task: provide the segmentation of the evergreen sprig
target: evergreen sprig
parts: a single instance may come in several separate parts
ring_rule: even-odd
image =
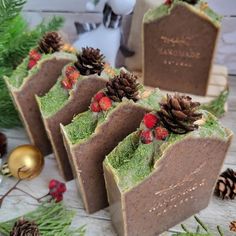
[[[26,0],[0,0],[0,24],[2,24],[5,20],[13,18],[18,15],[21,11],[24,4],[25,4]]]
[[[191,232],[190,229],[189,231],[185,225],[181,224],[181,226],[184,232],[182,233],[176,233],[171,235],[174,236],[215,236],[208,228],[197,216],[194,216],[195,219],[198,224],[196,229],[195,232]],[[217,231],[219,234],[219,236],[224,236],[224,234],[221,229],[220,226],[217,226]]]
[[[205,104],[202,104],[200,108],[208,111],[215,115],[215,116],[219,118],[224,115],[225,111],[225,104],[227,101],[229,93],[229,91],[228,89],[224,89],[226,90],[222,91],[218,97],[210,102]]]
[[[18,114],[15,109],[3,79],[4,74],[9,77],[12,73],[14,69],[18,66],[27,55],[30,49],[36,46],[41,37],[48,31],[56,31],[62,26],[63,22],[63,18],[59,17],[54,17],[47,23],[44,21],[32,30],[29,29],[26,21],[20,14],[23,6],[26,0],[0,0],[0,128],[10,128],[15,126],[19,126],[21,123],[18,117]]]
[[[67,209],[62,203],[58,203],[52,202],[50,203],[46,203],[40,206],[34,211],[23,216],[25,220],[33,221],[39,226],[40,235],[45,236],[85,236],[85,226],[75,229],[71,229],[71,224],[73,219],[75,215],[75,212]],[[19,218],[13,219],[9,221],[0,223],[0,235],[6,236],[10,235],[11,230],[14,224],[17,220],[21,218],[20,216]]]

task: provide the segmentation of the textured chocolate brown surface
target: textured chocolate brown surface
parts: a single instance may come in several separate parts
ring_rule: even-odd
[[[97,132],[90,137],[87,141],[70,147],[64,135],[64,141],[70,158],[73,164],[72,167],[80,189],[85,206],[86,212],[93,213],[107,206],[108,204],[104,180],[102,163],[106,155],[110,153],[114,147],[130,133],[136,130],[140,123],[145,113],[148,111],[140,106],[133,104],[124,104],[110,114],[109,121],[102,124]]]
[[[143,68],[144,84],[153,87],[158,87],[165,90],[174,91],[199,95],[206,95],[208,84],[209,75],[211,70],[212,63],[212,59],[214,52],[219,29],[208,20],[202,16],[198,15],[185,6],[176,5],[173,9],[170,15],[168,15],[149,23],[144,23],[143,28]]]
[[[106,80],[93,75],[87,78],[82,80],[78,82],[77,87],[68,103],[59,111],[54,115],[48,118],[43,118],[46,130],[50,140],[52,144],[53,151],[55,155],[61,173],[66,180],[70,180],[73,179],[72,169],[71,168],[66,150],[64,146],[63,139],[60,130],[60,123],[66,125],[70,123],[74,116],[78,114],[87,110],[91,102],[91,99],[96,92],[105,87],[107,81]]]
[[[189,138],[174,145],[156,165],[155,169],[149,177],[131,190],[124,193],[120,193],[115,185],[114,177],[106,166],[104,168],[105,175],[111,214],[113,223],[120,236],[141,236],[145,235],[150,236],[158,235],[194,214],[207,207],[209,202],[219,173],[226,155],[230,143],[215,139],[202,139],[204,138],[195,139]]]
[[[55,84],[58,78],[61,74],[62,68],[71,61],[67,59],[59,59],[53,58],[52,60],[48,60],[42,63],[40,70],[29,79],[25,83],[22,88],[18,91],[14,90],[11,91],[14,103],[15,103],[16,107],[19,112],[20,116],[28,134],[30,140],[32,144],[36,145],[44,155],[51,154],[51,145],[48,139],[36,100],[34,95],[42,96]]]

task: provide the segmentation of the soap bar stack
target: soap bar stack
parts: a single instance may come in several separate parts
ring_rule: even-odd
[[[131,236],[136,235],[157,235],[206,207],[210,200],[213,188],[222,165],[232,138],[232,132],[221,125],[215,116],[201,108],[200,103],[195,101],[189,96],[176,93],[170,94],[163,93],[156,88],[150,90],[139,83],[137,76],[124,68],[116,69],[109,66],[100,50],[88,47],[84,48],[79,52],[73,50],[68,53],[63,46],[57,33],[50,33],[43,38],[38,47],[30,51],[29,55],[10,78],[5,78],[15,103],[31,140],[45,155],[49,153],[51,144],[61,175],[67,180],[75,178],[83,200],[85,208],[88,213],[93,213],[109,205],[114,226],[119,235]],[[155,26],[157,22],[152,23],[152,19],[162,22],[163,32],[170,32],[165,20],[169,17],[177,17],[181,14],[194,16],[198,25],[200,16],[204,21],[210,17],[204,10],[199,17],[198,12],[199,5],[193,6],[185,1],[175,0],[162,5],[145,17],[151,28]],[[159,76],[154,64],[150,60],[146,60],[145,65]],[[185,39],[172,40],[165,38],[172,46],[177,42],[185,42]],[[144,73],[144,81],[153,82],[148,76]],[[189,81],[197,82],[191,75],[187,73]],[[199,94],[205,89],[205,85],[195,92]],[[178,71],[169,69],[170,73],[178,75]],[[210,69],[204,67],[204,73]],[[169,86],[177,84],[172,81]],[[154,46],[159,50],[158,45]]]

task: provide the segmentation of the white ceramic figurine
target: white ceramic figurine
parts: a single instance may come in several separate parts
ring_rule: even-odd
[[[84,31],[85,33],[81,34],[79,31],[79,36],[78,40],[74,44],[74,46],[79,49],[83,47],[90,46],[95,48],[99,48],[105,56],[107,61],[114,67],[115,63],[117,52],[120,46],[121,34],[120,28],[122,17],[128,15],[133,11],[136,1],[137,0],[122,0],[124,1],[116,0],[111,0],[105,1],[101,0],[98,4],[104,4],[103,17],[103,24],[98,25],[92,24],[89,21],[88,24],[81,24],[79,29],[84,28],[80,32]],[[92,11],[96,12],[96,6],[99,2],[94,0],[87,3],[87,10],[91,12]],[[97,3],[93,5],[92,3]],[[86,33],[85,31],[90,31]]]

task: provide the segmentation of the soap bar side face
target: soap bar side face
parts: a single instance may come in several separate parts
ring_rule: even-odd
[[[219,30],[220,29],[208,19],[202,15],[199,15],[190,8],[183,5],[177,5],[170,11],[172,13],[150,22],[144,22],[143,27],[143,62],[144,84],[148,86],[161,88],[167,90],[194,94],[204,96],[207,92],[209,76],[210,72]]]
[[[51,60],[47,60],[42,63],[40,68],[37,73],[33,75],[25,81],[24,85],[18,90],[10,90],[16,107],[20,114],[22,120],[32,144],[36,145],[40,149],[44,155],[51,154],[51,146],[44,128],[40,113],[35,97],[35,95],[43,96],[54,84],[59,76],[64,65],[71,61],[67,59],[58,59],[54,58]]]
[[[92,75],[85,78],[78,82],[76,89],[74,90],[66,104],[57,112],[53,115],[47,118],[43,118],[44,124],[48,135],[52,144],[53,149],[60,171],[66,180],[70,180],[74,178],[73,177],[71,167],[69,160],[63,141],[60,130],[60,124],[66,125],[70,123],[74,116],[79,113],[86,111],[89,106],[91,99],[96,92],[105,87],[107,81],[95,75]]]
[[[205,208],[209,203],[216,180],[225,158],[230,142],[230,137],[227,142],[219,139],[203,138],[190,138],[180,142],[169,149],[156,168],[152,175],[133,189],[122,194],[122,207],[124,214],[124,227],[125,231],[124,235],[128,236],[135,235],[157,235],[163,232],[196,213]]]
[[[73,163],[74,169],[79,182],[85,207],[87,212],[92,213],[105,207],[108,205],[102,166],[103,161],[106,155],[111,152],[111,150],[115,148],[117,144],[129,134],[137,129],[145,113],[149,111],[149,110],[133,103],[124,103],[115,108],[104,123],[100,124],[95,133],[83,142],[74,145],[70,145],[67,135],[62,131],[64,137],[64,141]]]

